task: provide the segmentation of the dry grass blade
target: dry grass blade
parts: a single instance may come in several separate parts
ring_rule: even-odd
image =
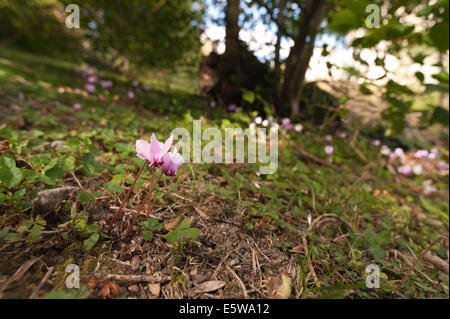
[[[3,284],[0,288],[0,299],[3,298],[3,293],[9,284],[13,283],[13,282],[18,280],[23,277],[23,276],[32,265],[39,259],[38,257],[34,257],[26,262],[5,282]]]

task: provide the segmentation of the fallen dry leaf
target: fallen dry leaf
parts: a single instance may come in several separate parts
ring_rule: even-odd
[[[182,221],[183,217],[184,216],[179,216],[170,221],[164,221],[163,225],[163,229],[166,231],[170,231],[176,228],[181,221]]]
[[[105,299],[110,298],[116,298],[120,296],[121,295],[121,291],[119,286],[116,284],[109,282],[104,285],[99,294],[101,298]]]
[[[10,149],[10,145],[8,140],[4,140],[0,142],[0,154],[4,154],[9,153]]]
[[[160,283],[149,283],[148,285],[150,293],[151,293],[152,297],[159,297],[160,293]]]
[[[194,292],[197,293],[203,293],[215,291],[225,286],[225,282],[224,281],[216,280],[211,280],[213,281],[209,281],[201,283],[194,288],[193,289]]]
[[[292,283],[291,278],[283,274],[282,273],[281,277],[277,277],[267,280],[263,280],[263,287],[265,291],[269,298],[276,299],[287,299],[291,295]]]

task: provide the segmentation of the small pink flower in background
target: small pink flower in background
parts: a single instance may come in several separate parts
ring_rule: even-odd
[[[184,163],[183,157],[179,154],[177,149],[178,148],[174,147],[174,151],[166,153],[162,158],[162,168],[165,175],[170,176],[175,176],[177,171],[178,167]]]
[[[76,110],[78,110],[82,109],[82,104],[78,103],[74,103],[76,104],[73,104],[73,108]]]
[[[376,139],[377,140],[372,140],[372,143],[371,144],[375,147],[379,147],[381,144],[380,140]]]
[[[343,139],[347,138],[347,133],[343,132],[339,134],[339,136],[342,140]]]
[[[420,158],[420,159],[428,157],[429,153],[427,150],[419,150],[415,152],[414,157],[416,158]]]
[[[331,142],[333,138],[332,137],[331,135],[327,135],[326,134],[325,139],[327,142]]]
[[[237,108],[235,104],[230,104],[228,107],[228,111],[233,112],[235,112]]]
[[[326,154],[329,156],[334,152],[334,147],[330,145],[326,145],[324,149]]]
[[[403,166],[399,166],[397,169],[398,172],[403,175],[408,176],[412,173],[412,167],[411,169],[410,165],[401,165]]]
[[[428,159],[433,160],[434,160],[438,159],[440,154],[439,150],[435,147],[433,147],[428,155]]]
[[[282,123],[281,125],[284,129],[289,130],[291,130],[293,127],[289,118],[284,118],[282,119]]]
[[[284,126],[289,124],[291,123],[289,118],[283,118],[282,121],[281,125],[284,127]]]
[[[403,159],[404,157],[405,159],[405,154],[403,149],[399,147],[397,147],[394,151],[395,157],[398,157]]]
[[[134,99],[135,95],[134,92],[130,91],[128,91],[127,95],[129,99]]]
[[[145,91],[149,91],[150,90],[150,86],[148,85],[144,85],[143,88]]]
[[[217,107],[216,106],[216,102],[215,101],[211,101],[210,103],[210,107],[213,108]]]
[[[167,139],[165,143],[159,142],[154,134],[152,134],[150,143],[144,140],[136,140],[136,152],[138,157],[145,160],[149,161],[151,167],[160,166],[162,163],[162,157],[167,153],[171,146],[173,141],[173,137],[172,135]]]
[[[86,84],[85,87],[86,91],[90,93],[94,92],[96,88],[95,89],[95,85],[91,84]]]
[[[113,82],[108,80],[109,81],[100,81],[100,85],[105,89],[113,86]]]
[[[93,76],[89,76],[87,80],[89,83],[95,83],[97,82],[97,78],[94,74]]]
[[[139,82],[136,80],[135,79],[132,83],[133,87],[135,87],[139,86]]]
[[[443,170],[441,171],[449,170],[449,164],[444,161],[440,161],[438,164],[437,168],[439,169],[437,170]]]

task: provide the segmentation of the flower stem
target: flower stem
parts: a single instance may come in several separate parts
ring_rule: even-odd
[[[139,177],[142,173],[148,161],[146,159],[138,172],[131,186],[121,204],[119,208],[114,215],[112,219],[106,232],[109,233],[117,217],[123,208],[131,193],[134,188],[136,182]]]
[[[163,171],[161,171],[161,173],[155,183],[152,183],[151,189],[150,190],[144,199],[142,204],[138,207],[137,211],[132,221],[129,226],[125,235],[126,236],[128,236],[132,229],[136,221],[139,216],[140,212],[146,203],[147,201],[151,202],[153,192],[156,186],[159,182],[163,174]],[[154,172],[152,176],[152,182],[153,180]],[[148,218],[148,214],[147,212],[147,216]]]

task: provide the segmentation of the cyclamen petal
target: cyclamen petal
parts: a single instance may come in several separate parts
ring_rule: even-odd
[[[426,150],[419,150],[415,152],[414,157],[417,158],[426,158],[429,154],[430,153]]]
[[[162,158],[167,152],[170,148],[172,144],[173,140],[173,136],[172,135],[167,139],[165,143],[159,142],[154,134],[153,133],[151,137],[150,148],[150,152],[151,156],[150,165],[153,166],[160,166],[162,163]]]
[[[165,175],[170,176],[175,176],[177,171],[178,167],[184,163],[183,157],[179,154],[176,147],[175,146],[173,152],[169,152],[164,155],[162,159],[163,163],[162,164],[162,168]]]
[[[137,140],[136,143],[136,152],[138,157],[145,160],[151,161],[150,150],[150,143],[144,140]]]
[[[325,149],[325,153],[328,155],[331,155],[334,151],[334,147],[329,145],[327,146],[325,146],[324,151]]]
[[[403,175],[408,176],[412,173],[412,168],[408,165],[401,165],[403,166],[399,166],[397,169],[398,172]]]

